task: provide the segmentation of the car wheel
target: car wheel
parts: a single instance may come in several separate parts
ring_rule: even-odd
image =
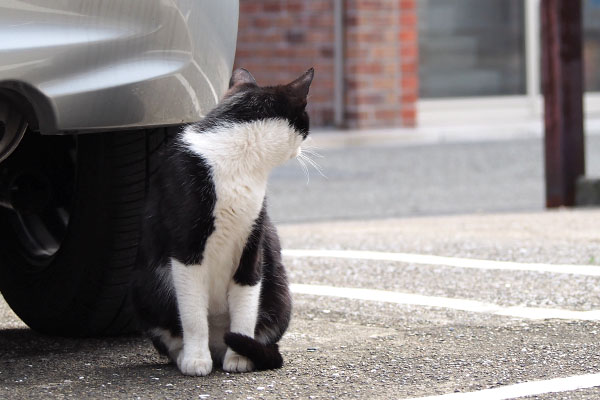
[[[135,322],[128,298],[129,280],[136,257],[142,211],[151,173],[157,168],[157,151],[168,136],[168,129],[56,136],[45,136],[32,132],[27,133],[13,154],[0,165],[0,289],[6,301],[20,318],[32,328],[43,333],[71,336],[89,336],[118,334],[135,330]]]

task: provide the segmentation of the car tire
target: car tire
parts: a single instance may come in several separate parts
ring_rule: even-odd
[[[151,176],[158,166],[157,152],[173,130],[162,128],[151,130],[57,136],[44,136],[28,131],[17,149],[0,167],[0,183],[4,190],[4,207],[0,207],[0,289],[6,301],[18,316],[31,328],[42,333],[65,336],[95,336],[128,333],[137,329],[129,298],[129,283],[137,252],[143,207]]]

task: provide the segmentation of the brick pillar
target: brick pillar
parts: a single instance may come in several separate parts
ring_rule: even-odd
[[[345,74],[345,125],[351,128],[414,126],[416,119],[416,103],[418,91],[418,62],[416,0],[344,0],[345,16],[344,44],[345,50],[344,68]],[[260,84],[285,83],[311,66],[315,66],[315,79],[310,89],[309,110],[313,127],[334,125],[334,0],[240,0],[240,16],[236,62],[236,67],[245,67],[252,73]]]
[[[315,67],[315,77],[311,86],[308,110],[313,127],[334,125],[333,104],[334,33],[333,0],[240,0],[240,16],[235,67],[243,67],[249,70],[261,85],[271,85],[288,82],[311,67]]]
[[[416,0],[346,0],[346,24],[345,28],[346,56],[346,97],[345,101],[347,126],[353,128],[404,126],[414,126],[416,121],[416,106],[418,83],[417,20],[416,11]]]

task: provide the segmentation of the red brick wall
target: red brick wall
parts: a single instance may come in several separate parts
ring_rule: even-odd
[[[344,4],[345,10],[345,49],[344,68],[345,72],[344,125],[351,128],[403,126],[414,126],[416,118],[415,104],[418,90],[416,15],[416,0],[345,0]],[[315,79],[310,91],[309,110],[313,126],[330,126],[334,124],[334,29],[333,0],[240,0],[240,18],[236,64],[251,71],[260,84],[270,84],[287,82],[311,66],[315,66]]]
[[[261,85],[269,85],[288,82],[311,67],[315,67],[315,77],[310,89],[309,110],[312,126],[333,126],[333,55],[334,51],[333,8],[333,0],[312,0],[308,1],[298,0],[240,0],[240,17],[236,61],[236,67],[243,67],[249,70]]]

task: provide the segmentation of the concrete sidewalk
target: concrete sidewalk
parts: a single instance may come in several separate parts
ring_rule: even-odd
[[[386,145],[417,145],[447,143],[482,142],[495,141],[508,141],[522,139],[542,139],[544,132],[543,120],[530,120],[521,121],[509,121],[489,123],[467,123],[452,122],[441,125],[434,125],[411,128],[391,128],[357,129],[342,130],[338,129],[313,129],[310,134],[316,147],[323,149],[339,148],[353,146]],[[600,136],[600,117],[590,117],[585,120],[585,136]]]

